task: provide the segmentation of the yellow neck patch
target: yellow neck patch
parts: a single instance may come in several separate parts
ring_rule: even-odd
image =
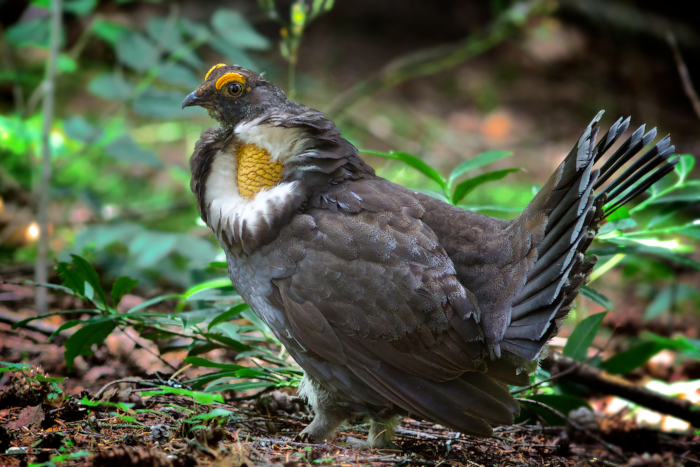
[[[237,82],[245,85],[245,78],[241,74],[237,73],[226,73],[218,79],[215,86],[217,90],[221,90],[225,85],[231,82]]]
[[[252,144],[240,145],[237,150],[238,165],[237,176],[238,188],[240,195],[244,198],[249,200],[254,198],[258,192],[265,188],[274,186],[278,184],[282,177],[283,164],[271,161],[269,152]]]

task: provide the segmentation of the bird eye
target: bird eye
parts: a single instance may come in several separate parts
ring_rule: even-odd
[[[239,96],[242,92],[243,91],[243,87],[241,84],[237,83],[233,83],[228,86],[228,92],[231,96],[235,97]]]

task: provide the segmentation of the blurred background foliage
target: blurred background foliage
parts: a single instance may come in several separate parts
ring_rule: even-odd
[[[602,258],[572,320],[579,321],[593,311],[617,308],[606,318],[634,337],[643,329],[669,336],[680,331],[697,344],[700,266],[696,242],[700,235],[700,188],[693,154],[700,152],[700,115],[695,114],[666,37],[672,30],[692,77],[700,77],[700,34],[683,8],[651,2],[551,0],[530,1],[392,0],[384,2],[237,0],[64,0],[54,119],[51,129],[50,259],[64,263],[63,271],[79,269],[69,255],[78,253],[94,266],[105,284],[125,275],[139,281],[133,292],[144,299],[175,293],[174,311],[187,310],[185,330],[225,313],[229,319],[243,312],[227,282],[222,253],[207,228],[199,221],[189,183],[188,158],[201,131],[213,123],[200,108],[180,109],[183,97],[196,87],[213,63],[235,63],[262,73],[300,101],[327,112],[384,177],[467,208],[502,218],[515,217],[558,165],[598,109],[607,109],[604,128],[621,114],[671,135],[682,160],[676,172],[654,187],[644,200],[602,227],[603,238],[592,249]],[[38,233],[36,218],[42,130],[41,99],[50,38],[49,0],[0,0],[0,270],[4,279],[31,278]],[[254,344],[259,335],[221,319],[219,333],[206,333],[186,348],[191,358],[218,345]],[[68,288],[85,300],[93,300],[96,284]],[[109,313],[105,300],[94,311]],[[65,284],[70,272],[51,281]],[[95,342],[88,341],[76,350],[78,354]],[[283,361],[270,353],[266,361]],[[262,327],[248,311],[248,320]]]

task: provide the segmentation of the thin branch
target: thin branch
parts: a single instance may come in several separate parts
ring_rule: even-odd
[[[666,35],[666,39],[672,50],[673,54],[683,86],[684,91],[689,99],[698,118],[700,118],[700,99],[693,85],[688,69],[678,46],[675,36],[672,31],[668,30]]]
[[[688,422],[693,426],[700,426],[700,412],[695,404],[687,400],[669,397],[657,392],[638,386],[618,377],[609,374],[587,365],[580,365],[580,362],[558,354],[552,353],[542,362],[542,366],[550,371],[555,368],[565,371],[572,367],[577,367],[573,372],[566,374],[565,379],[584,385],[595,390],[622,398],[655,411],[670,415]]]
[[[38,221],[40,233],[35,271],[36,281],[40,283],[48,282],[49,229],[48,222],[48,205],[50,200],[49,189],[51,178],[51,159],[50,136],[54,109],[57,62],[60,47],[61,15],[61,0],[51,0],[51,25],[50,52],[44,85],[42,148],[43,148],[41,178],[38,188],[39,199],[38,206]],[[36,313],[45,314],[48,307],[48,295],[45,288],[36,288]]]

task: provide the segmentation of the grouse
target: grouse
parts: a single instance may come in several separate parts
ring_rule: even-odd
[[[602,138],[598,138],[602,110],[590,123],[563,162],[519,216],[512,220],[500,220],[459,208],[379,177],[323,113],[288,99],[280,89],[262,76],[242,67],[217,64],[207,74],[203,83],[183,101],[183,106],[202,106],[219,125],[203,131],[191,158],[191,185],[202,220],[211,228],[225,252],[232,285],[281,342],[305,372],[299,390],[314,409],[315,418],[301,434],[319,441],[330,440],[337,426],[355,413],[370,417],[369,444],[379,447],[390,445],[396,419],[405,416],[428,420],[470,435],[490,436],[494,425],[512,424],[520,407],[507,385],[529,385],[528,369],[541,357],[549,339],[555,335],[597,260],[586,252],[604,219],[671,171],[678,160],[667,136],[642,154],[657,134],[641,126],[612,151],[630,125],[630,118],[617,120]]]

